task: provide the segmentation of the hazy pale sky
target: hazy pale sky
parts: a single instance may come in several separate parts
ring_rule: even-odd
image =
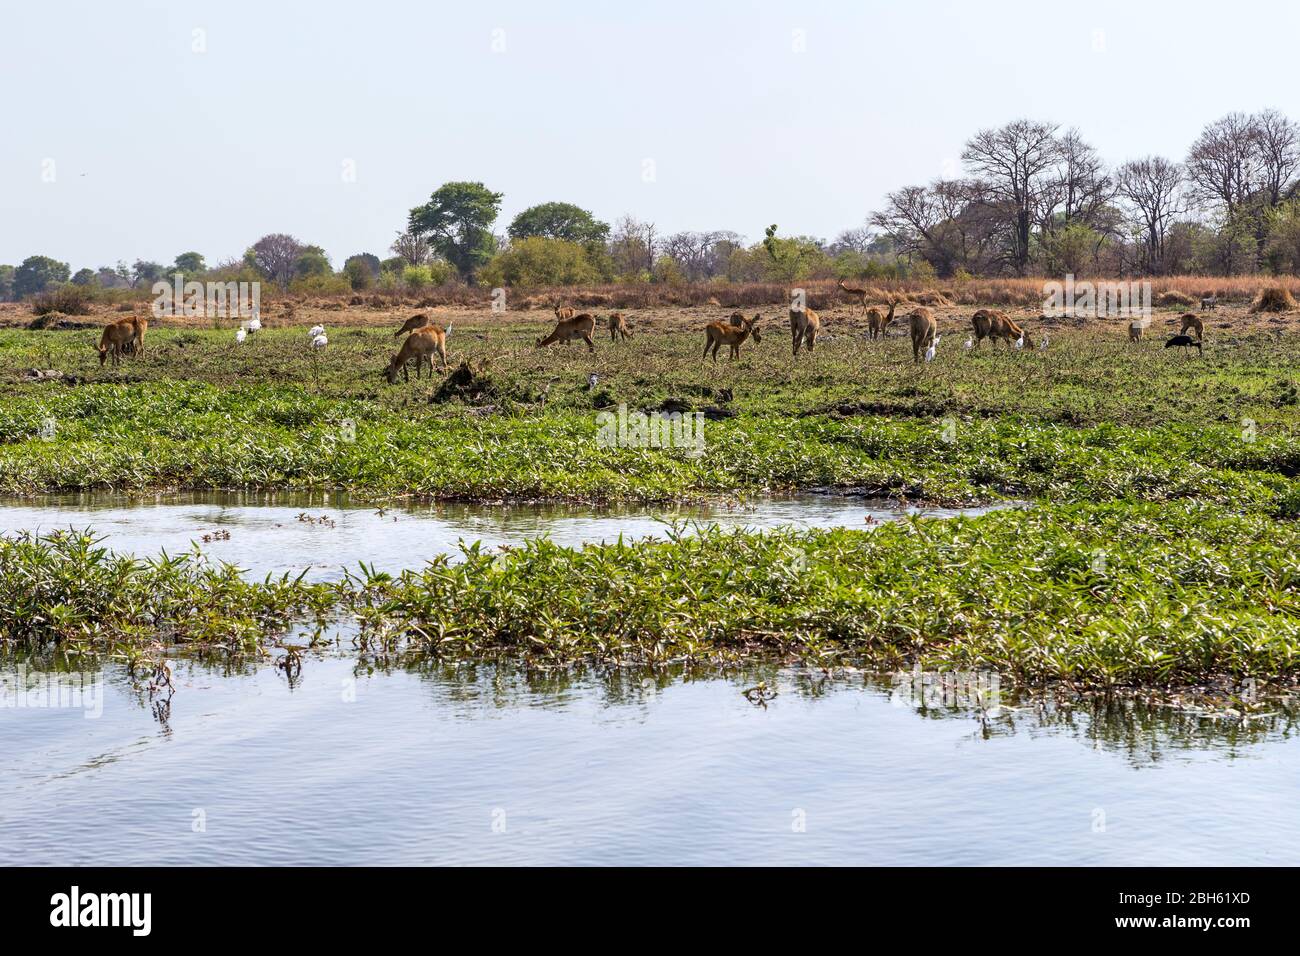
[[[1274,107],[1300,120],[1300,88],[1284,46],[1300,28],[1300,6],[1275,2],[907,2],[579,2],[191,2],[6,0],[0,18],[0,264],[44,253],[79,268],[141,258],[170,263],[179,252],[196,249],[212,262],[237,255],[265,232],[283,231],[324,247],[336,265],[361,250],[383,255],[410,210],[446,180],[477,179],[505,195],[498,232],[527,205],[554,200],[575,202],[609,222],[627,211],[664,229],[732,229],[756,240],[766,225],[827,238],[862,221],[890,189],[955,173],[963,142],[978,129],[1023,116],[1077,126],[1111,163],[1154,152],[1180,159],[1203,125],[1229,111]]]

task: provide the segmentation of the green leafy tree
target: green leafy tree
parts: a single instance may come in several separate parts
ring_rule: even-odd
[[[496,244],[491,228],[498,215],[503,194],[492,192],[479,182],[451,182],[440,187],[432,194],[429,202],[410,211],[408,226],[409,232],[426,239],[434,251],[453,264],[462,276],[468,278],[492,257]]]
[[[24,260],[15,271],[13,279],[13,293],[15,297],[20,298],[42,292],[52,286],[68,281],[70,274],[70,265],[45,256],[31,256]]]
[[[370,288],[380,276],[381,266],[379,259],[374,255],[366,253],[350,256],[344,263],[342,273],[354,291],[359,291]]]
[[[784,282],[798,281],[808,278],[827,264],[827,256],[816,241],[808,237],[778,238],[776,225],[771,225],[765,231],[763,245],[769,256],[766,272],[769,279]]]
[[[156,262],[144,260],[136,260],[131,266],[131,284],[133,288],[143,285],[150,285],[162,279],[165,270],[163,266]]]
[[[11,265],[0,265],[0,301],[7,301],[13,298],[13,284],[15,272],[15,267]]]
[[[536,237],[555,239],[578,243],[604,243],[610,234],[610,225],[595,219],[591,213],[573,204],[561,202],[550,202],[530,207],[516,216],[507,230],[512,240]]]
[[[75,273],[71,278],[71,282],[76,285],[84,287],[96,284],[96,275],[95,271],[89,268],[82,268]]]
[[[187,275],[196,275],[205,271],[206,267],[205,259],[200,253],[191,251],[180,254],[174,260],[174,271]]]
[[[333,268],[323,249],[318,246],[306,246],[294,262],[294,274],[296,278],[306,278],[316,276],[328,276],[333,274]]]

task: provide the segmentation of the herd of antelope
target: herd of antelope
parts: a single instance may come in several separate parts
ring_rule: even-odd
[[[928,305],[917,305],[903,298],[890,295],[887,312],[867,304],[868,290],[847,285],[842,279],[838,288],[858,303],[867,323],[867,337],[873,341],[883,338],[896,318],[896,308],[901,304],[915,305],[904,317],[911,343],[914,364],[933,360],[940,337],[934,310]],[[453,323],[442,326],[423,313],[411,317],[394,333],[394,337],[408,336],[389,362],[385,375],[390,383],[396,383],[399,372],[408,383],[410,364],[414,362],[418,379],[427,363],[432,378],[434,355],[438,356],[444,371],[448,366],[446,341]],[[760,313],[749,317],[735,311],[727,320],[706,323],[703,359],[711,358],[716,365],[720,348],[726,344],[731,360],[739,359],[741,345],[749,339],[761,344]],[[980,308],[971,317],[972,333],[964,347],[975,350],[987,338],[993,346],[1001,339],[1009,348],[1035,347],[1031,335],[1004,311]],[[98,346],[101,367],[110,359],[117,366],[123,354],[142,356],[148,321],[139,315],[116,320],[104,328]],[[554,310],[556,325],[549,335],[536,339],[537,348],[581,339],[592,353],[596,350],[593,338],[599,322],[595,315],[556,304]],[[793,354],[796,358],[801,350],[814,351],[822,320],[817,312],[805,306],[788,310]],[[1169,339],[1164,346],[1202,349],[1204,326],[1200,316],[1189,312],[1180,316],[1179,334]],[[624,312],[614,312],[603,322],[612,342],[626,341],[633,336]],[[1130,342],[1141,343],[1146,322],[1133,321],[1128,330]],[[1202,301],[1202,310],[1215,308],[1217,301],[1212,296]],[[1041,349],[1047,346],[1046,334],[1037,346]]]

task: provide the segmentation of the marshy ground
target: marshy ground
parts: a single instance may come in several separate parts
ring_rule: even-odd
[[[151,322],[144,357],[100,369],[94,328],[31,330],[11,306],[0,326],[0,492],[23,495],[65,490],[344,489],[379,502],[391,497],[665,502],[826,489],[943,505],[1022,498],[1033,508],[947,522],[913,520],[878,530],[703,537],[578,551],[543,544],[394,576],[360,574],[342,585],[247,581],[222,568],[115,560],[82,541],[27,540],[0,545],[0,583],[10,641],[106,644],[178,643],[247,653],[304,616],[323,621],[345,608],[375,647],[434,656],[510,655],[552,664],[577,658],[622,662],[723,659],[767,652],[836,664],[851,658],[995,668],[1027,678],[1099,686],[1190,682],[1218,676],[1288,678],[1297,671],[1296,594],[1300,573],[1294,517],[1300,510],[1296,316],[1249,315],[1242,304],[1207,312],[1204,357],[1161,348],[1182,309],[1158,310],[1140,345],[1127,342],[1127,321],[1040,320],[1035,312],[1014,314],[1046,349],[964,348],[973,306],[940,308],[937,359],[917,366],[899,322],[884,341],[870,342],[854,308],[825,309],[817,351],[791,358],[788,322],[780,307],[759,308],[762,343],[745,342],[739,361],[702,362],[703,325],[732,311],[712,308],[630,310],[631,341],[533,347],[554,323],[549,313],[438,308],[433,319],[451,323],[452,372],[390,386],[382,378],[397,328],[415,309],[296,308],[292,318],[264,308],[265,329],[236,345],[233,324],[189,319]],[[703,449],[607,447],[597,440],[599,412],[630,409],[702,412]],[[305,329],[325,324],[330,345],[312,353]]]

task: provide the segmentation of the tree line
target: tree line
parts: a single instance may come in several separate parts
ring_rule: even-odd
[[[183,252],[169,265],[143,260],[71,272],[68,264],[40,254],[0,268],[0,299],[23,298],[63,284],[106,289],[136,289],[180,272],[188,278],[267,281],[286,289],[326,293],[382,288],[410,289],[453,282],[524,286],[643,282],[785,282],[817,278],[900,278],[1045,274],[1114,275],[1300,273],[1300,125],[1275,110],[1230,114],[1207,125],[1180,160],[1150,154],[1109,168],[1078,130],[1026,118],[975,133],[963,146],[961,174],[894,190],[861,226],[844,230],[829,242],[812,236],[782,236],[773,224],[756,243],[731,230],[665,232],[628,214],[609,225],[572,202],[545,202],[518,213],[503,233],[494,232],[504,196],[479,182],[446,182],[411,211],[384,258],[369,252],[350,255],[336,272],[324,250],[287,234],[264,235],[238,258],[209,266],[199,252]]]

